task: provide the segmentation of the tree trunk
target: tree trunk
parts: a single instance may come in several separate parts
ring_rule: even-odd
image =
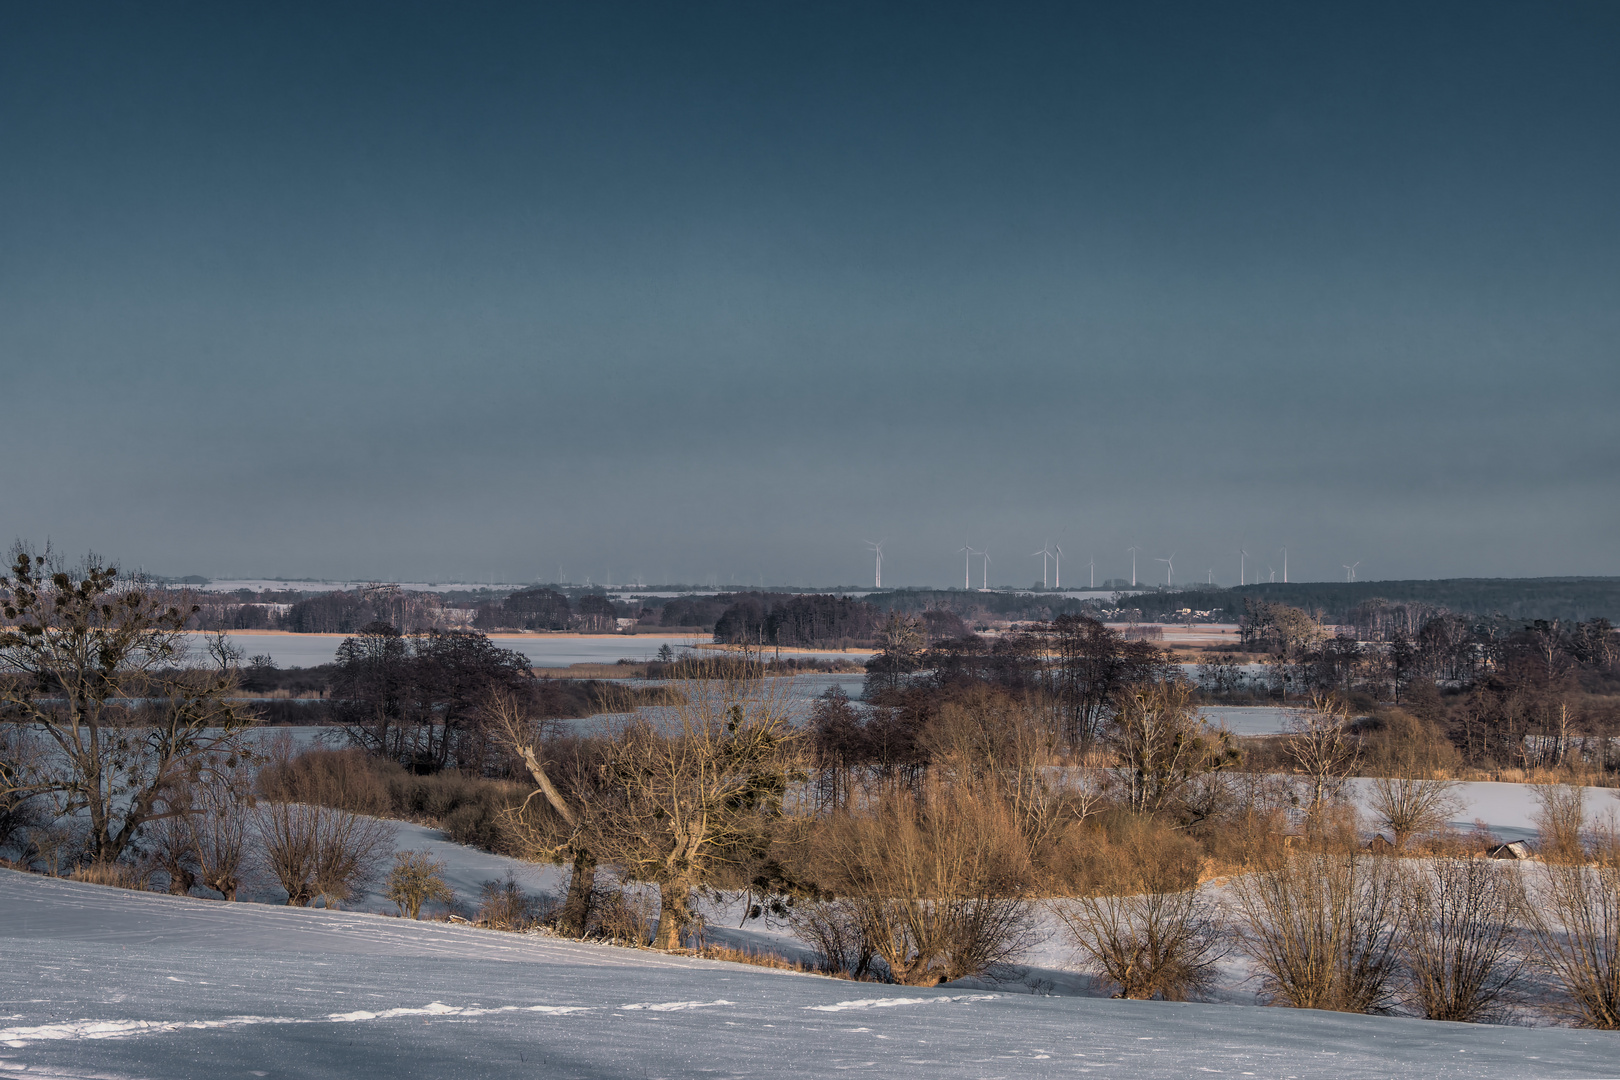
[[[596,870],[596,859],[591,853],[582,849],[576,849],[568,891],[557,925],[559,932],[571,937],[583,937],[588,929]]]
[[[653,947],[668,950],[678,950],[682,944],[682,933],[690,922],[690,887],[684,882],[673,882],[660,885],[661,909]]]

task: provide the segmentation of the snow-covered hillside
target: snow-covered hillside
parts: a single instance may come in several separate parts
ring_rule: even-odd
[[[1482,1027],[1253,1007],[1128,1002],[958,988],[924,990],[862,984],[615,948],[363,914],[179,899],[0,870],[0,1075],[75,1077],[545,1077],[809,1076],[1044,1077],[1087,1073],[1132,1077],[1241,1076],[1344,1077],[1443,1076],[1546,1077],[1613,1075],[1620,1057],[1616,1036],[1551,1028]]]

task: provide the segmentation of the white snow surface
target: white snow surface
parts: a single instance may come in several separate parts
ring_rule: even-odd
[[[0,870],[0,1075],[218,1080],[222,1077],[625,1077],[840,1076],[851,1072],[904,1077],[1190,1076],[1333,1077],[1550,1077],[1616,1075],[1620,1048],[1615,1035],[1554,1028],[1491,1027],[1217,1004],[1174,1004],[1031,995],[1021,986],[916,989],[855,983],[628,949],[367,914],[238,904],[127,891]]]

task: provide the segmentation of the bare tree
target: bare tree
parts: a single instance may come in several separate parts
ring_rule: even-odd
[[[1361,855],[1297,854],[1271,869],[1234,879],[1233,890],[1244,925],[1243,947],[1260,967],[1263,992],[1276,1002],[1294,1007],[1371,1013],[1386,1010],[1391,1000],[1391,984],[1400,960],[1393,925],[1399,888],[1390,860]]]
[[[1582,832],[1585,825],[1585,789],[1580,786],[1561,784],[1533,785],[1533,795],[1539,807],[1532,818],[1540,834],[1536,852],[1549,862],[1580,862],[1585,860]]]
[[[201,885],[220,893],[225,901],[235,901],[246,874],[252,834],[253,780],[248,767],[240,764],[235,768],[219,772],[194,786],[194,813],[189,819],[189,827]]]
[[[1428,1019],[1470,1022],[1489,1020],[1498,1016],[1524,969],[1518,948],[1518,926],[1524,910],[1523,890],[1515,868],[1484,859],[1436,859],[1421,863],[1406,878],[1400,905],[1403,953],[1410,981],[1404,996],[1410,1006]]]
[[[1369,808],[1381,826],[1393,834],[1395,848],[1404,849],[1408,838],[1441,829],[1458,810],[1460,805],[1454,793],[1456,785],[1453,781],[1396,777],[1380,777],[1372,780],[1369,789]]]
[[[1556,1008],[1580,1026],[1620,1031],[1620,865],[1607,861],[1594,865],[1545,863],[1534,903],[1529,906],[1529,925],[1535,944],[1534,959],[1537,967],[1561,987],[1565,995]]]
[[[659,948],[677,949],[691,920],[691,893],[723,872],[760,860],[769,849],[773,832],[783,818],[783,801],[795,770],[795,735],[789,722],[790,686],[785,680],[757,678],[757,666],[745,671],[732,664],[709,662],[709,678],[693,681],[688,690],[661,708],[636,711],[616,723],[608,740],[603,775],[612,811],[596,815],[594,831],[604,857],[619,865],[629,878],[658,884],[662,907],[655,942]]]
[[[143,835],[150,859],[156,868],[166,873],[169,879],[169,892],[174,895],[188,895],[197,882],[198,868],[189,812],[181,812],[152,821]],[[189,786],[173,790],[167,798],[189,804],[192,797]]]
[[[1359,759],[1359,745],[1348,729],[1348,710],[1343,701],[1327,695],[1314,695],[1307,707],[1293,711],[1285,720],[1285,750],[1305,780],[1307,787],[1307,812],[1311,821],[1315,821],[1326,803],[1339,797],[1347,778],[1355,769]]]
[[[167,796],[190,779],[240,755],[235,733],[249,718],[231,698],[235,677],[234,656],[222,637],[213,639],[211,669],[187,668],[184,626],[196,607],[170,604],[90,555],[78,571],[52,565],[49,555],[33,555],[19,548],[10,575],[0,576],[0,708],[52,746],[5,783],[4,796],[46,796],[58,817],[87,815],[87,855],[96,862],[116,862],[147,822],[179,813]]]
[[[1229,732],[1207,727],[1192,702],[1192,687],[1181,680],[1169,680],[1133,688],[1122,694],[1116,711],[1105,733],[1107,743],[1118,759],[1117,777],[1127,806],[1135,813],[1155,813],[1168,808],[1196,776],[1231,766],[1239,760],[1235,742]]]
[[[594,771],[580,768],[576,752],[573,770],[562,770],[573,782],[574,798],[567,797],[549,773],[543,726],[526,701],[508,689],[498,689],[487,696],[481,708],[495,743],[520,759],[537,787],[519,806],[504,812],[503,825],[530,857],[553,861],[565,859],[572,863],[568,892],[556,923],[560,932],[582,938],[589,927],[597,866],[595,830],[596,813],[606,808],[600,799],[590,797]],[[538,814],[532,805],[537,794],[542,797],[551,814]]]
[[[1072,803],[1091,794],[1087,788],[1079,786],[1073,798],[1065,799],[1064,772],[1051,768],[1058,761],[1058,734],[1029,701],[976,686],[957,699],[944,703],[936,719],[925,728],[919,740],[942,781],[989,793],[1000,799],[1010,810],[1032,852],[1050,838]]]

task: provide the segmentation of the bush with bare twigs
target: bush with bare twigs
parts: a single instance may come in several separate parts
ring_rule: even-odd
[[[311,804],[261,801],[253,811],[266,869],[288,894],[288,906],[307,906],[320,899],[329,907],[357,898],[376,877],[380,861],[392,847],[396,831],[391,823],[344,810]]]
[[[786,920],[796,936],[817,954],[817,968],[828,973],[844,973],[857,980],[866,978],[871,971],[875,953],[873,945],[864,933],[860,910],[849,900],[806,899],[798,901],[787,909]]]
[[[1030,911],[1026,893],[1032,874],[1017,825],[1005,805],[961,790],[933,790],[920,801],[897,793],[886,798],[874,814],[835,820],[819,839],[824,865],[837,891],[848,899],[859,920],[862,935],[898,983],[929,986],[983,972],[1011,961],[1030,943]]]
[[[1535,964],[1563,993],[1553,1008],[1580,1026],[1620,1031],[1620,863],[1601,861],[1592,866],[1575,863],[1544,863],[1529,914],[1529,926],[1535,947],[1533,955]]]
[[[504,879],[487,881],[482,884],[479,905],[475,921],[482,926],[505,931],[524,932],[538,926],[549,911],[549,897],[530,896],[517,881],[514,874],[509,871]]]
[[[1218,908],[1198,890],[1196,876],[1172,848],[1161,841],[1151,822],[1140,821],[1127,828],[1121,843],[1111,849],[1118,866],[1115,888],[1053,903],[1052,909],[1066,929],[1069,940],[1086,957],[1092,970],[1114,989],[1117,997],[1180,1001],[1203,996],[1213,985],[1217,963],[1227,950],[1223,924]]]
[[[1564,784],[1538,784],[1533,786],[1533,795],[1537,803],[1537,809],[1532,818],[1539,834],[1536,852],[1545,860],[1551,862],[1573,863],[1585,861],[1586,855],[1582,834],[1585,826],[1585,791],[1583,787]]]
[[[395,862],[386,882],[385,898],[395,903],[401,915],[413,919],[420,919],[421,908],[425,903],[432,902],[448,905],[455,901],[455,893],[442,877],[447,865],[441,860],[433,857],[430,851],[407,850],[395,853]]]
[[[1401,945],[1408,977],[1404,998],[1409,1007],[1428,1019],[1471,1022],[1500,1018],[1523,971],[1518,928],[1524,912],[1524,896],[1517,869],[1491,860],[1443,858],[1420,861],[1408,869],[1400,902]]]
[[[628,888],[602,889],[591,905],[592,921],[589,931],[591,936],[614,942],[639,946],[646,946],[651,943],[658,924],[659,906],[652,897],[640,889]]]
[[[1399,960],[1398,943],[1392,930],[1400,888],[1391,861],[1356,854],[1296,853],[1272,868],[1233,880],[1232,890],[1243,925],[1242,946],[1260,968],[1262,992],[1274,1002],[1288,1006],[1358,1012],[1378,1012],[1388,1009]]]

